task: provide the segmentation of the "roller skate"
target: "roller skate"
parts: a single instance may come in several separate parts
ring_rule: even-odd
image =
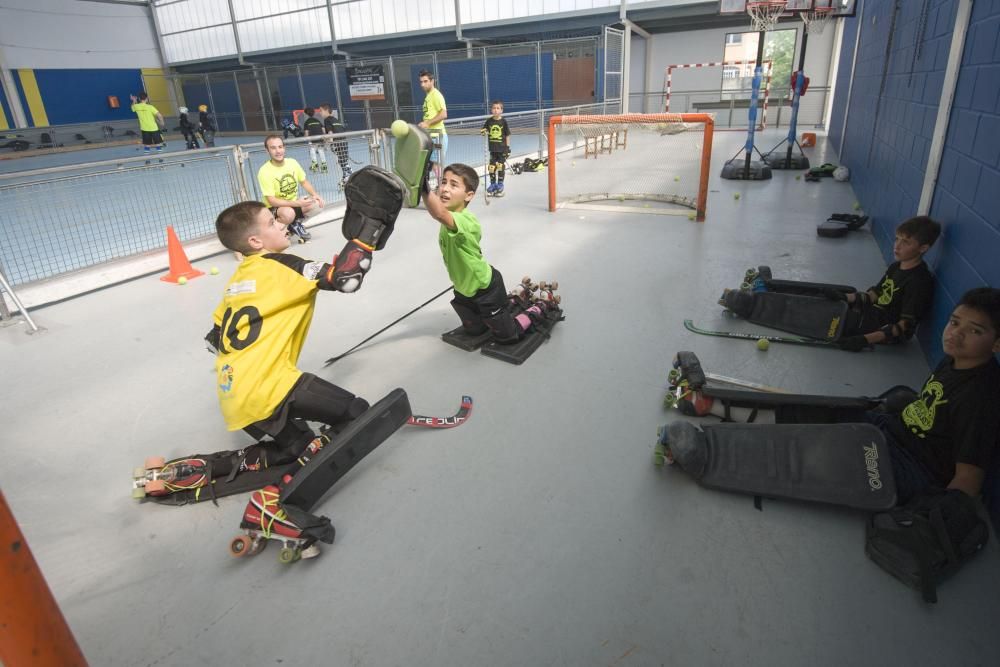
[[[161,496],[180,491],[198,488],[206,485],[210,482],[208,464],[203,458],[184,458],[167,461],[162,457],[151,457],[146,459],[144,466],[135,468],[133,473],[132,498],[141,499],[147,496]]]
[[[504,185],[501,181],[494,185],[493,194],[494,197],[504,197]]]
[[[263,550],[270,539],[281,543],[278,559],[282,564],[289,564],[299,560],[318,556],[320,551],[313,538],[305,535],[301,529],[289,519],[285,511],[279,505],[280,489],[277,485],[268,485],[252,494],[244,513],[240,527],[245,533],[234,538],[229,545],[230,554],[234,557],[253,556]],[[286,475],[282,481],[286,484],[291,480],[291,476]]]
[[[524,276],[522,280],[508,295],[513,304],[526,308],[533,304],[535,298],[534,293],[539,289],[539,285],[533,282],[529,276]]]
[[[320,164],[316,161],[312,161],[309,168],[310,172],[314,173],[318,173],[320,169]]]
[[[327,163],[323,161],[320,165],[320,173],[324,173],[324,174],[329,172],[329,167]]]
[[[657,433],[657,438],[653,453],[653,462],[655,466],[660,467],[664,465],[672,465],[674,462],[667,440],[667,426],[663,425],[658,428]]]
[[[766,281],[772,278],[771,270],[769,266],[757,266],[759,267],[747,269],[739,289],[754,291],[767,291]]]
[[[487,196],[495,196],[497,185],[496,183],[490,183],[486,188],[486,192]]]
[[[297,237],[299,243],[305,243],[311,240],[311,233],[306,230],[301,220],[297,219],[288,226],[289,231]]]
[[[559,284],[558,281],[549,282],[541,281],[538,286],[538,300],[543,302],[548,306],[558,308],[561,301],[561,296],[555,294]]]

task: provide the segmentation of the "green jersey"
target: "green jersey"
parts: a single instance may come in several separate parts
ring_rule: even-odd
[[[464,296],[471,297],[491,283],[492,269],[488,262],[483,258],[480,246],[481,234],[481,226],[475,216],[468,210],[452,213],[456,229],[452,231],[442,224],[439,233],[439,244],[444,262],[455,290]]]
[[[131,106],[131,110],[137,114],[140,128],[141,131],[152,132],[156,132],[160,130],[156,117],[159,112],[154,106],[144,102],[137,102]]]

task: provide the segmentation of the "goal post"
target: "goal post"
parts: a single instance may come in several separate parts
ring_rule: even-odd
[[[550,117],[548,128],[548,159],[549,211],[563,207],[590,208],[601,207],[616,211],[688,216],[700,222],[705,220],[715,116],[711,114],[658,114],[564,115]],[[641,207],[630,205],[634,201],[644,201]]]

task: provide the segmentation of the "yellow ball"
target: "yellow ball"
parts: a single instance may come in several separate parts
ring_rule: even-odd
[[[770,344],[769,340],[765,338],[762,338],[757,340],[757,350],[765,351],[769,349],[769,344]]]
[[[177,284],[182,285],[186,284],[188,282],[186,277],[182,276],[178,278],[177,283]]]
[[[733,198],[734,196],[734,200],[739,200],[741,196],[740,193],[734,193]]]
[[[675,182],[679,182],[681,180],[679,176],[675,176],[674,179]]]
[[[802,179],[801,175],[796,175],[795,179],[796,179],[797,181]]]
[[[210,270],[211,275],[218,275],[220,272],[219,268],[212,266]]]
[[[407,135],[409,131],[409,127],[407,123],[400,119],[393,121],[390,127],[392,135],[397,138],[401,138]]]
[[[688,215],[688,219],[692,221],[693,221],[696,219],[696,215],[693,213],[689,214]]]
[[[861,208],[861,207],[860,203],[856,201],[853,206],[854,210],[860,210]]]

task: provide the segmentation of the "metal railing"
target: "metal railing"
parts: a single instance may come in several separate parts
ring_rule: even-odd
[[[256,172],[268,158],[262,142],[108,160],[0,175],[0,208],[6,215],[0,223],[0,261],[12,285],[22,285],[166,247],[165,227],[171,225],[183,242],[215,235],[214,220],[221,210],[242,200],[261,198]],[[344,165],[352,172],[368,164],[384,167],[391,164],[391,142],[383,130],[370,130],[323,137],[287,138],[286,155],[297,160],[329,207],[343,202]],[[511,130],[512,159],[545,155],[548,118],[555,114],[621,113],[621,101],[614,101],[505,114]],[[487,163],[486,140],[479,134],[487,115],[448,120],[449,146],[445,159],[447,163],[462,162],[480,170]]]

